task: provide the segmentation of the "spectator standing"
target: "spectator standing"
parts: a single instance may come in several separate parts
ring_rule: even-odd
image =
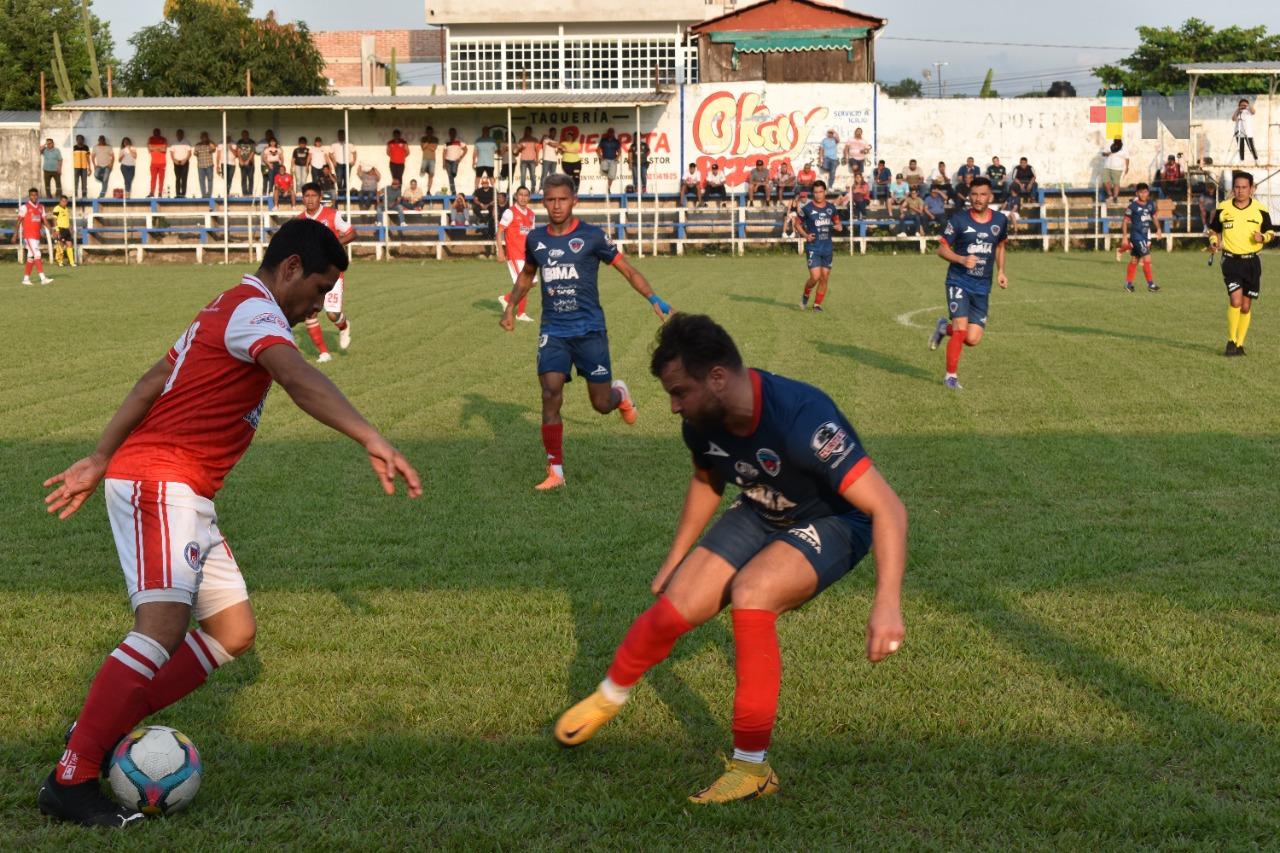
[[[844,146],[845,159],[851,173],[866,172],[865,166],[866,160],[871,150],[871,145],[863,137],[863,129],[859,127],[854,129],[854,135]]]
[[[1106,194],[1106,201],[1117,202],[1119,190],[1130,164],[1129,157],[1123,149],[1123,142],[1118,139],[1112,141],[1108,147],[1102,149],[1099,155],[1103,157],[1103,187]]]
[[[273,135],[262,152],[261,160],[268,182],[274,186],[275,178],[280,172],[286,171],[284,165],[284,152]]]
[[[242,130],[241,137],[236,143],[236,162],[241,174],[241,196],[252,196],[254,188],[254,165],[257,149],[256,145],[248,130]]]
[[[330,152],[339,194],[346,193],[349,176],[356,170],[357,162],[357,153],[355,148],[347,142],[345,130],[339,129],[336,133],[337,140],[331,148]]]
[[[138,156],[137,151],[129,137],[122,137],[119,153],[119,162],[124,186],[123,192],[124,198],[132,198],[132,184],[135,176]]]
[[[581,159],[582,145],[577,130],[573,128],[566,128],[561,135],[559,146],[562,170],[572,179],[575,193],[579,190],[581,175]]]
[[[235,172],[236,154],[236,147],[233,138],[228,135],[222,144],[217,148],[216,164],[219,171],[223,173],[224,181],[224,195],[230,196]]]
[[[185,132],[179,128],[175,133],[175,140],[169,147],[169,156],[172,163],[175,180],[174,191],[174,197],[187,198],[190,163],[190,159],[193,153],[193,147],[185,137]]]
[[[334,175],[335,185],[333,189],[336,191],[336,173],[334,173],[334,162],[330,151],[323,143],[321,137],[317,136],[309,150],[309,165],[312,182],[319,182],[321,175],[327,167]]]
[[[164,184],[168,158],[168,142],[161,132],[159,128],[155,128],[147,142],[147,149],[149,153],[149,180],[147,198],[158,197],[163,194]]]
[[[310,158],[311,156],[306,137],[300,136],[295,147],[290,154],[290,160],[295,186],[299,187],[308,182],[310,177],[309,170]]]
[[[197,169],[200,198],[212,198],[214,190],[214,174],[216,155],[216,146],[212,143],[208,131],[202,131],[199,140],[193,148]]]
[[[647,171],[650,160],[650,147],[642,134],[637,145],[634,139],[628,153],[629,163],[636,192],[642,194],[647,190]]]
[[[477,186],[473,194],[472,205],[474,223],[481,226],[484,237],[491,240],[495,238],[496,231],[495,208],[495,194],[491,177],[483,174],[478,179]]]
[[[1033,193],[1037,188],[1037,177],[1034,169],[1029,163],[1027,157],[1022,157],[1013,172],[1013,180],[1021,196],[1025,197]]]
[[[410,149],[407,141],[403,139],[399,129],[393,129],[392,138],[386,143],[386,152],[388,157],[390,174],[393,182],[400,182],[397,186],[402,185],[405,168]]]
[[[613,127],[608,127],[598,145],[601,172],[606,181],[606,195],[611,194],[613,181],[617,178],[618,159],[621,152],[621,144]]]
[[[63,159],[61,152],[55,145],[53,138],[47,138],[41,151],[41,160],[45,197],[62,197],[62,182],[61,175]]]
[[[820,144],[821,156],[821,167],[826,176],[826,185],[834,191],[835,177],[839,160],[839,138],[834,128],[829,128]]]
[[[812,192],[813,186],[818,178],[812,162],[806,162],[800,171],[797,175],[797,188],[807,194]]]
[[[763,201],[766,206],[770,203],[771,199],[769,172],[762,159],[756,159],[754,168],[748,173],[748,188],[747,201],[748,205],[754,203],[757,192],[763,191]]]
[[[520,183],[527,187],[532,188],[536,186],[540,145],[539,140],[533,135],[532,126],[526,126],[522,135],[516,144],[520,170]]]
[[[99,198],[105,197],[113,166],[115,162],[115,152],[107,142],[105,136],[99,135],[97,143],[92,150],[92,160],[95,178],[100,184]]]
[[[1247,147],[1256,165],[1259,161],[1253,137],[1252,122],[1256,111],[1247,98],[1241,98],[1231,117],[1233,124],[1233,136],[1238,145],[1240,162],[1243,163]]]
[[[482,132],[475,142],[472,151],[472,165],[477,179],[486,176],[492,179],[494,175],[495,160],[499,145],[494,133],[486,134]]]
[[[73,157],[73,186],[75,193],[85,198],[88,194],[88,179],[91,169],[92,157],[90,149],[83,135],[77,135],[72,151]]]
[[[444,164],[449,184],[449,191],[451,196],[457,194],[456,181],[459,163],[469,150],[468,146],[459,139],[455,128],[449,128],[446,141],[444,145],[443,156]]]
[[[552,127],[540,138],[541,148],[541,175],[539,186],[552,174],[556,172],[556,164],[558,159],[559,145],[556,134],[556,128]]]
[[[1007,172],[1006,168],[1000,162],[999,157],[993,156],[991,164],[986,169],[986,177],[991,181],[994,194],[999,198],[1004,194]]]
[[[704,199],[709,200],[715,198],[719,206],[723,206],[721,203],[727,200],[724,175],[720,168],[718,163],[713,163],[705,178]]]
[[[420,139],[421,156],[420,175],[426,175],[427,182],[425,194],[431,196],[436,169],[436,156],[439,145],[439,140],[432,126],[427,126],[424,133]]]
[[[903,176],[910,188],[915,189],[919,191],[925,180],[925,173],[918,165],[916,159],[910,159],[907,168],[902,171]]]
[[[778,201],[782,201],[794,195],[797,183],[797,179],[789,158],[783,158],[779,163],[776,179]]]
[[[698,173],[696,163],[690,162],[688,166],[688,170],[681,180],[679,195],[679,206],[685,206],[685,201],[688,196],[693,196],[696,204],[702,206],[702,190],[701,179]]]
[[[361,210],[368,210],[376,204],[379,184],[382,176],[375,166],[359,166],[356,171],[356,175],[360,183],[360,189],[358,195]]]

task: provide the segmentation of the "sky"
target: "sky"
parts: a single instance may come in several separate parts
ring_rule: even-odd
[[[1137,25],[1176,26],[1189,17],[1198,16],[1217,27],[1266,25],[1271,32],[1280,32],[1280,3],[1231,4],[1232,9],[1210,10],[1202,0],[1163,0],[1159,2],[1083,0],[1053,5],[1035,0],[987,0],[969,7],[951,0],[852,0],[845,7],[890,19],[877,47],[877,72],[880,80],[921,79],[923,68],[934,72],[934,63],[948,63],[940,68],[945,94],[976,94],[988,68],[995,68],[995,88],[1003,95],[1017,95],[1029,91],[1044,91],[1053,80],[1069,80],[1081,95],[1091,95],[1099,85],[1087,69],[1125,56],[1137,45]],[[312,30],[411,28],[424,26],[423,0],[395,0],[356,8],[347,0],[257,0],[253,13],[260,16],[273,9],[281,21],[304,20]],[[164,0],[93,0],[93,11],[110,23],[118,57],[126,59],[133,53],[127,39],[140,28],[159,21]],[[937,76],[927,84],[936,90]],[[1042,45],[1022,48],[1012,43]],[[976,41],[978,45],[947,42]]]

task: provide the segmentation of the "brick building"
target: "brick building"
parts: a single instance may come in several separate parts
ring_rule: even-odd
[[[398,67],[408,63],[439,63],[443,60],[444,31],[437,28],[414,30],[362,30],[313,32],[313,39],[326,61],[324,72],[330,83],[339,93],[368,92],[371,86],[380,87],[385,86],[385,70],[389,66],[393,47]]]

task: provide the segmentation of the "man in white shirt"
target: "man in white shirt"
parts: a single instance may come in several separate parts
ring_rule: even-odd
[[[179,198],[186,198],[189,173],[190,159],[194,150],[186,138],[183,130],[179,129],[175,134],[175,139],[169,146],[169,154],[173,167],[175,182],[174,195]]]
[[[1118,202],[1118,192],[1129,166],[1129,157],[1123,150],[1123,142],[1117,139],[1112,142],[1110,146],[1101,150],[1100,155],[1104,158],[1103,169],[1103,185],[1107,195],[1107,201]]]
[[[722,207],[727,197],[725,187],[725,177],[718,163],[713,163],[705,178],[704,199],[716,198],[718,207]]]
[[[1234,138],[1236,139],[1239,147],[1239,159],[1243,163],[1247,147],[1257,165],[1258,157],[1253,139],[1252,120],[1255,110],[1248,99],[1242,98],[1232,116]]]
[[[555,172],[559,149],[556,133],[556,128],[552,127],[540,138],[541,148],[541,171],[540,184],[549,176]]]
[[[349,173],[354,172],[357,161],[357,156],[355,148],[347,143],[344,130],[337,130],[337,141],[331,146],[330,153],[337,182],[337,190],[339,194],[345,193]]]
[[[328,148],[322,142],[322,138],[317,136],[309,150],[309,166],[311,173],[311,182],[318,182],[326,166],[333,167],[333,160]]]

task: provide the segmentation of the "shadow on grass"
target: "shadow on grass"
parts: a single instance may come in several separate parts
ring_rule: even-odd
[[[819,353],[851,359],[856,365],[863,365],[898,375],[934,384],[938,383],[938,375],[927,371],[915,365],[865,347],[849,344],[837,344],[821,340],[811,342]]]
[[[1040,323],[1029,323],[1027,324],[1057,334],[1099,337],[1172,347],[1181,351],[1190,350],[1212,350],[1202,343],[1190,343],[1183,341],[1172,340],[1166,337],[1150,336],[1094,327]]]
[[[729,301],[757,304],[786,309],[789,310],[797,310],[798,303],[781,301],[776,298],[734,293],[730,293],[728,296]]]

